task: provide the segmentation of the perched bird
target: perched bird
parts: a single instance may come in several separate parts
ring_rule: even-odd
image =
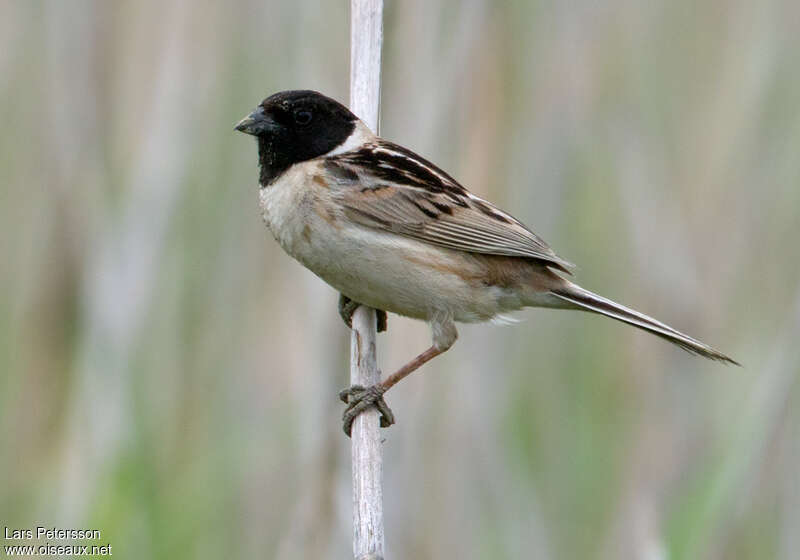
[[[408,149],[378,137],[345,106],[315,91],[282,91],[266,98],[253,112],[238,123],[235,129],[258,138],[260,204],[264,220],[282,249],[341,293],[339,310],[347,323],[359,303],[379,310],[379,327],[385,328],[386,311],[429,322],[433,345],[374,387],[353,386],[340,395],[348,405],[343,417],[345,432],[349,434],[353,419],[369,406],[378,406],[384,428],[395,421],[383,398],[385,391],[428,361],[450,348],[458,337],[455,322],[483,322],[527,306],[585,310],[611,317],[662,337],[689,352],[723,362],[737,363],[733,359],[661,322],[584,289],[565,278],[571,265],[517,219],[468,191],[446,172]]]

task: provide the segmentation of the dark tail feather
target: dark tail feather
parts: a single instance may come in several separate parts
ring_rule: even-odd
[[[736,361],[709,346],[678,331],[650,317],[595,294],[576,285],[570,283],[567,287],[551,290],[552,294],[564,301],[570,303],[572,307],[583,310],[590,311],[610,317],[645,330],[679,346],[688,352],[714,360],[739,365]]]

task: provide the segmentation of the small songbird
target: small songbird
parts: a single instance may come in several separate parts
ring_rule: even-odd
[[[395,421],[382,394],[400,380],[453,345],[457,337],[455,322],[483,322],[528,306],[584,310],[614,318],[664,338],[691,353],[722,362],[737,363],[711,347],[652,318],[582,288],[565,278],[571,265],[517,219],[470,192],[440,168],[410,150],[376,136],[346,107],[318,91],[283,91],[268,97],[234,129],[255,136],[258,140],[260,205],[267,226],[285,251],[341,293],[339,310],[348,326],[355,307],[362,303],[378,310],[379,331],[385,329],[386,311],[429,322],[433,345],[377,385],[370,387],[353,386],[339,394],[348,405],[343,416],[345,433],[349,434],[354,417],[373,405],[379,409],[384,428]]]

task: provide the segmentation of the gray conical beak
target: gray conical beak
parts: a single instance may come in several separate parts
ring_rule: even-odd
[[[256,136],[275,128],[276,125],[272,119],[266,115],[263,107],[259,106],[250,114],[237,123],[235,130]]]

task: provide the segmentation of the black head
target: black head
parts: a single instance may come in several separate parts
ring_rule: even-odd
[[[293,164],[324,155],[343,143],[354,130],[357,118],[342,104],[317,92],[308,90],[293,90],[276,93],[267,98],[248,116],[238,123],[234,129],[257,137],[259,146],[260,184],[266,186]]]

